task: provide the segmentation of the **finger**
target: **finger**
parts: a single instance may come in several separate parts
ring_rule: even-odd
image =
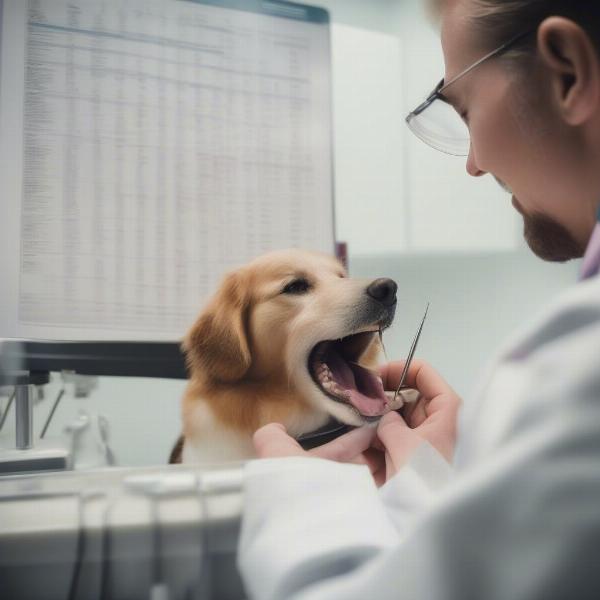
[[[427,419],[428,415],[428,409],[430,402],[424,396],[411,405],[405,406],[401,411],[402,416],[410,427],[413,428],[417,427]],[[442,396],[438,396],[439,399]]]
[[[381,452],[385,452],[385,448],[379,439],[377,435],[376,435],[372,442],[371,447]]]
[[[408,387],[416,388],[423,395],[428,398],[433,398],[442,394],[451,394],[456,395],[454,391],[444,379],[437,372],[430,364],[420,359],[414,359],[411,363],[404,383]],[[380,371],[384,385],[385,390],[395,390],[400,380],[401,375],[406,361],[396,361],[384,365]]]
[[[309,454],[330,460],[343,461],[350,461],[360,455],[370,447],[377,431],[375,427],[368,426],[364,426],[352,430],[325,444],[309,450]]]
[[[452,394],[445,394],[431,399],[431,401],[424,406],[428,417],[435,413],[442,411],[451,415],[455,415],[460,408],[462,402],[461,397],[454,393]]]
[[[391,411],[384,416],[380,422],[377,431],[377,435],[379,439],[384,446],[388,457],[387,465],[388,475],[390,476],[398,470],[401,466],[407,462],[408,458],[416,447],[422,442],[422,439],[409,427],[401,416],[396,412]]]
[[[373,448],[369,448],[364,452],[363,456],[365,464],[367,465],[378,488],[386,482],[386,466],[385,455],[384,453]]]
[[[388,435],[393,435],[394,431],[398,431],[409,428],[406,422],[400,413],[396,411],[390,411],[381,418],[377,427],[377,435],[378,441],[384,445],[386,440],[382,438],[382,433],[385,429]]]
[[[295,439],[288,435],[284,426],[279,423],[271,423],[257,430],[253,436],[253,442],[258,458],[271,458],[293,456],[305,455],[305,452]]]

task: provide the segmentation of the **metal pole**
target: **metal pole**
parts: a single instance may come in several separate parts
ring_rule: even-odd
[[[16,392],[15,401],[16,425],[16,447],[23,450],[32,448],[33,432],[33,399],[29,385],[15,385]]]

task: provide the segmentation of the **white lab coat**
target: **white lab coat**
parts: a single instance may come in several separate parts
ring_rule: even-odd
[[[533,325],[510,342],[489,369],[469,414],[463,415],[454,474],[432,447],[423,444],[404,468],[378,491],[365,467],[304,458],[257,460],[246,464],[245,503],[237,562],[250,598],[297,600],[337,599],[376,600],[467,600],[600,599],[600,276],[575,286],[550,306]]]

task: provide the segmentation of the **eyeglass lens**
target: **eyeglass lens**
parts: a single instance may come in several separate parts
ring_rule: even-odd
[[[468,127],[452,106],[437,98],[424,110],[418,114],[412,113],[407,119],[407,123],[412,132],[421,140],[432,147],[448,154],[459,156],[467,156],[469,152],[470,142]]]

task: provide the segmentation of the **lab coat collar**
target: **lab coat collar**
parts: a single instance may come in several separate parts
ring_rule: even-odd
[[[600,206],[597,215],[597,222],[594,229],[586,250],[581,267],[579,280],[584,280],[594,276],[600,271]]]

